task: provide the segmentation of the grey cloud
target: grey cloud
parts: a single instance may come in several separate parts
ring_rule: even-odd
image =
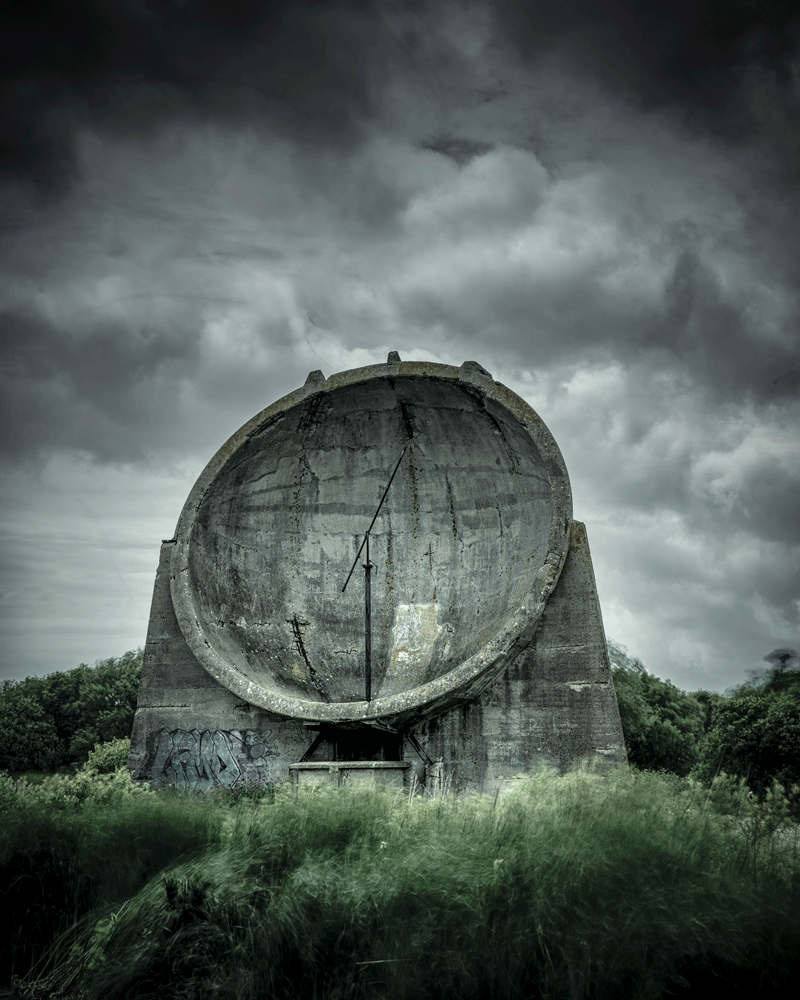
[[[433,280],[398,293],[398,307],[408,322],[424,328],[448,327],[474,343],[502,341],[505,352],[514,349],[521,365],[552,365],[579,357],[588,362],[611,358],[638,369],[640,391],[647,392],[649,379],[666,370],[686,379],[713,404],[749,401],[768,406],[797,399],[797,379],[792,376],[800,361],[800,340],[792,333],[800,319],[800,310],[793,303],[779,336],[762,329],[758,308],[740,288],[723,289],[709,264],[697,250],[685,249],[676,252],[674,266],[664,282],[661,299],[645,306],[605,287],[603,266],[592,261],[551,278],[531,278],[513,265],[503,270],[474,273],[453,285]]]
[[[492,6],[497,32],[528,61],[555,50],[572,71],[595,75],[605,86],[621,90],[644,107],[676,105],[733,141],[739,141],[763,125],[760,109],[743,101],[743,88],[754,71],[774,82],[773,94],[780,95],[786,111],[798,104],[792,89],[793,65],[800,49],[800,14],[792,0],[777,0],[768,4],[714,0],[703,3],[687,0],[582,0],[571,3],[547,2],[533,5],[523,0],[502,0]]]
[[[796,549],[787,549],[776,557],[772,553],[770,558],[755,558],[742,569],[733,558],[728,565],[725,579],[717,582],[715,586],[705,585],[709,595],[718,597],[724,595],[729,597],[728,605],[748,607],[756,620],[761,609],[768,608],[773,615],[780,617],[789,629],[796,629],[800,623],[800,610],[797,603],[797,595],[800,590],[800,569],[797,564]],[[724,610],[718,607],[716,612],[721,618],[728,619],[728,627],[732,635],[741,634],[741,624],[731,620],[730,607]],[[719,600],[707,603],[719,605]]]
[[[36,179],[46,194],[70,187],[78,173],[75,138],[87,125],[116,137],[139,134],[175,120],[200,124],[206,120],[254,126],[288,137],[299,146],[351,147],[362,139],[364,123],[376,116],[384,86],[399,62],[407,67],[415,45],[414,37],[399,38],[381,3],[317,2],[218,3],[202,0],[166,4],[155,0],[106,0],[65,6],[52,0],[31,0],[7,13],[1,37],[0,62],[6,81],[6,99],[0,135],[0,171],[5,177]],[[417,6],[407,2],[400,11]]]
[[[738,486],[738,493],[735,505],[729,515],[729,525],[764,539],[789,545],[798,541],[798,526],[800,522],[800,466],[793,472],[783,467],[774,455],[764,455],[755,463],[743,471]]]
[[[224,261],[231,261],[235,262],[252,260],[261,261],[280,261],[286,259],[286,254],[281,251],[271,247],[255,246],[233,246],[225,249],[217,249],[210,251],[209,255],[214,258],[218,258]]]
[[[781,374],[795,367],[800,355],[800,342],[763,336],[759,328],[759,316],[753,314],[746,299],[737,301],[726,295],[711,270],[695,251],[685,250],[680,253],[664,290],[663,313],[654,330],[654,339],[671,353],[679,363],[699,384],[724,399],[754,399],[764,403],[796,395],[791,380],[779,378]]]
[[[796,630],[800,624],[800,611],[797,596],[800,591],[800,571],[796,558],[784,566],[779,566],[758,576],[753,582],[753,590],[762,600],[766,607],[777,610],[788,625]]]
[[[0,373],[3,438],[1,447],[8,456],[27,457],[42,448],[76,448],[110,460],[139,458],[147,449],[148,438],[156,439],[164,423],[175,414],[175,384],[195,370],[198,359],[197,335],[186,328],[163,322],[151,328],[121,325],[103,319],[88,325],[79,337],[68,329],[59,329],[42,317],[6,312],[0,315]]]
[[[472,161],[475,157],[483,155],[490,151],[492,147],[490,143],[474,140],[461,136],[442,135],[420,143],[420,148],[429,150],[438,153],[451,159],[460,166],[464,165]]]

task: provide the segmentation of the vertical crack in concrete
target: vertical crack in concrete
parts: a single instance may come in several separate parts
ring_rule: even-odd
[[[306,487],[305,479],[307,474],[312,490],[318,501],[319,491],[319,476],[315,473],[310,464],[305,446],[300,454],[299,461],[302,469],[299,482],[299,489]],[[298,500],[299,498],[299,490],[298,492]]]
[[[428,562],[430,578],[433,584],[433,589],[430,601],[436,602],[438,593],[438,566],[434,568],[434,561],[433,540],[431,539],[426,550],[422,554],[421,559]]]
[[[445,482],[448,495],[449,507],[452,523],[452,528],[454,539],[459,539],[459,534],[456,516],[455,503],[452,485],[446,471],[445,474]]]
[[[414,433],[413,425],[408,406],[404,401],[400,400],[400,407],[407,436],[409,440],[413,439]]]
[[[507,454],[511,471],[518,474],[520,473],[520,459],[515,449],[509,442],[506,436],[506,432],[504,427],[501,423],[488,409],[486,403],[486,394],[475,387],[468,387],[464,386],[465,390],[471,395],[479,407],[481,412],[489,419],[496,429],[500,437]]]
[[[308,621],[300,620],[295,612],[291,619],[286,619],[287,623],[291,626],[295,644],[295,647],[302,657],[306,665],[312,684],[325,701],[329,701],[329,697],[317,672],[310,662],[303,640],[303,634],[302,630],[310,624]]]
[[[413,452],[409,452],[407,465],[409,469],[409,474],[411,482],[412,497],[411,510],[412,534],[415,539],[419,537],[420,519],[420,512],[417,477],[417,471],[414,464],[413,456]]]

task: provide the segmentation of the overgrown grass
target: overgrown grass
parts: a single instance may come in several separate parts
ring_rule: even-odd
[[[666,995],[716,997],[780,990],[800,972],[800,854],[796,826],[785,822],[784,796],[775,789],[771,803],[751,803],[741,784],[722,778],[714,789],[654,774],[620,771],[607,778],[585,772],[559,777],[549,772],[515,780],[501,796],[425,799],[382,788],[370,790],[278,788],[265,797],[203,800],[141,792],[122,807],[88,802],[59,811],[27,811],[39,848],[64,862],[63,881],[76,880],[64,912],[74,924],[28,978],[41,990],[86,1000],[147,997],[292,998],[336,1000],[347,998],[657,998]]]
[[[134,785],[125,771],[99,775],[86,765],[76,776],[53,775],[33,784],[0,773],[0,887],[3,911],[12,918],[10,933],[0,937],[0,987],[15,977],[25,975],[58,934],[86,917],[134,896],[148,881],[180,858],[205,850],[219,842],[222,820],[220,811],[206,808],[201,800],[154,792],[151,788]]]

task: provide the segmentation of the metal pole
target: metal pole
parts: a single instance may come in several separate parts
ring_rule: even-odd
[[[366,534],[366,561],[364,565],[365,573],[365,679],[366,701],[371,702],[371,573],[372,565],[370,561],[369,544],[369,530]]]
[[[360,546],[346,580],[342,588],[342,592],[344,592],[356,566],[369,534],[376,521],[397,471],[408,446],[407,444],[403,449],[391,475],[371,522],[364,539]]]
[[[366,701],[371,701],[371,571],[373,567],[370,561],[369,548],[369,538],[371,530],[376,521],[408,446],[408,443],[402,451],[393,470],[371,522],[357,553],[341,591],[344,592],[355,569],[362,551],[366,548],[365,579],[365,679]]]

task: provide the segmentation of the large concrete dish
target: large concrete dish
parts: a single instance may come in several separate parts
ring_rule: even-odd
[[[458,368],[436,364],[392,362],[324,377],[313,372],[304,386],[265,409],[229,439],[201,474],[180,515],[171,562],[170,589],[180,629],[196,658],[217,681],[249,703],[284,716],[323,722],[382,721],[392,724],[435,713],[474,696],[532,636],[565,560],[572,507],[568,474],[553,436],[529,405],[471,361]],[[372,583],[372,701],[364,695],[364,571],[358,566],[344,594],[341,589],[397,459],[409,445],[371,535]]]

